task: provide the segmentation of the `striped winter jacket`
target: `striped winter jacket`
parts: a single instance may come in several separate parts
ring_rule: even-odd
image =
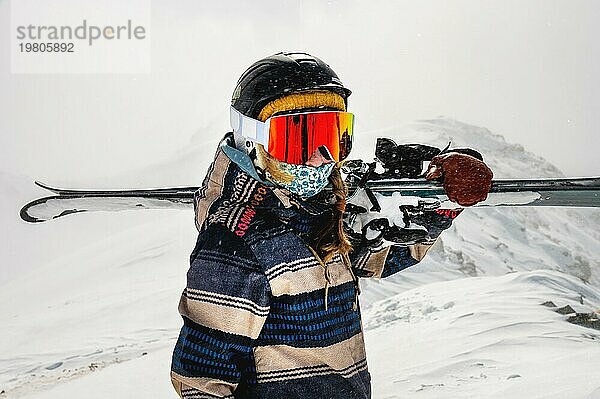
[[[186,287],[181,297],[179,308],[183,324],[172,358],[171,381],[181,398],[267,398],[271,399],[318,398],[362,399],[370,397],[370,377],[367,367],[361,322],[356,275],[383,277],[415,264],[424,256],[427,246],[393,247],[374,253],[365,248],[355,250],[350,258],[354,270],[338,255],[326,264],[322,263],[302,238],[305,233],[327,220],[329,209],[290,197],[282,191],[257,180],[238,158],[235,163],[223,150],[231,138],[230,134],[224,140],[195,199],[196,223],[199,233],[196,245],[191,255]]]

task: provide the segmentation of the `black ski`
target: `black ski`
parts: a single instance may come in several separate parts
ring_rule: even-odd
[[[342,168],[350,195],[347,209],[349,213],[372,211],[379,211],[382,197],[395,197],[392,204],[418,213],[425,210],[462,208],[457,204],[449,201],[440,182],[428,181],[422,177],[425,163],[444,151],[437,148],[419,144],[397,144],[389,138],[377,138],[374,162],[367,163],[361,160],[346,160]],[[50,191],[56,195],[37,199],[24,206],[20,213],[22,220],[34,223],[55,219],[68,214],[93,211],[112,211],[142,209],[191,208],[198,187],[184,187],[124,190],[89,190],[56,188],[36,181],[37,186]],[[566,178],[494,180],[487,200],[474,206],[547,206],[570,207],[600,207],[600,177],[584,178]],[[452,149],[476,157],[482,156],[471,149]],[[376,171],[378,165],[383,169],[382,173]]]
[[[56,188],[36,181],[38,186],[50,191],[55,194],[31,201],[21,209],[20,216],[24,221],[34,223],[55,219],[73,213],[96,211],[115,211],[141,209],[186,209],[192,207],[194,194],[198,187],[182,187],[151,189],[117,190],[96,190]],[[474,206],[547,206],[570,207],[600,207],[600,177],[584,178],[526,179],[494,180],[491,191],[487,200]],[[430,208],[456,209],[461,207],[449,201],[441,183],[418,179],[395,179],[367,180],[365,184],[348,181],[349,191],[358,196],[362,190],[385,196],[398,195],[407,200],[415,200],[422,199],[423,206]]]

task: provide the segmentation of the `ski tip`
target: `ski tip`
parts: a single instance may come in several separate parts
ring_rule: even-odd
[[[37,201],[33,201],[29,203],[22,207],[19,214],[21,219],[22,220],[29,223],[39,223],[45,221],[32,216],[31,216],[28,211]]]
[[[34,184],[42,188],[49,190],[53,189],[48,185],[42,182],[36,180],[35,182],[34,180]]]
[[[61,194],[59,193],[63,190],[62,189],[54,187],[39,181],[34,181],[35,185],[56,194]]]

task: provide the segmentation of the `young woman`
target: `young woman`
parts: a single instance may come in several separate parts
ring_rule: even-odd
[[[353,241],[343,220],[347,194],[338,168],[351,150],[353,117],[346,109],[349,92],[330,67],[318,58],[302,53],[279,53],[256,62],[240,77],[232,99],[231,116],[233,132],[225,135],[195,200],[195,220],[199,233],[179,306],[184,323],[173,354],[171,380],[181,398],[370,398],[370,377],[367,367],[358,299],[358,277],[384,277],[413,265],[422,259],[430,245],[389,245],[365,240]],[[433,160],[429,177],[444,177],[449,196],[461,204],[468,205],[485,199],[491,180],[491,172],[482,161],[470,155],[449,152]],[[453,214],[437,214],[440,230],[449,226]]]

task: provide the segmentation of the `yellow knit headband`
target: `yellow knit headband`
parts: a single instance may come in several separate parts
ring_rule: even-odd
[[[263,122],[275,113],[285,111],[308,108],[323,107],[327,107],[334,108],[340,111],[346,111],[344,99],[339,94],[329,91],[308,91],[306,92],[298,92],[273,100],[263,107],[257,119]]]

